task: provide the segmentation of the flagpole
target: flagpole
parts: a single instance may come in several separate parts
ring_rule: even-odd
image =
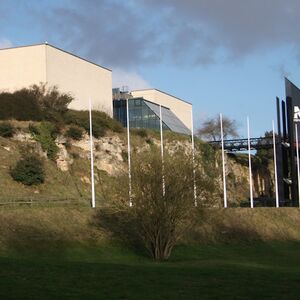
[[[296,142],[296,150],[297,164],[297,168],[298,184],[298,194],[299,208],[300,206],[300,173],[299,156],[299,148],[298,131],[298,125],[296,122],[295,126]]]
[[[248,142],[248,151],[249,169],[249,175],[250,193],[250,205],[252,209],[254,207],[253,202],[253,191],[252,184],[253,186],[252,179],[252,173],[251,158],[251,154],[250,137],[250,132],[249,117],[247,117],[247,124]]]
[[[92,119],[92,107],[91,98],[89,98],[89,114],[90,140],[90,147],[91,165],[91,177],[92,195],[92,208],[95,208],[95,191],[94,172],[94,164],[93,145],[93,138]]]
[[[129,183],[128,181],[129,187],[129,205],[131,208],[132,204],[132,185],[131,168],[131,153],[130,136],[130,129],[129,112],[129,102],[127,97],[126,99],[126,103],[127,121],[127,137],[128,155],[128,177]]]
[[[196,208],[197,206],[197,194],[196,177],[195,160],[195,153],[194,136],[194,132],[193,115],[193,107],[191,110],[191,133],[192,151],[192,158],[193,176],[193,184],[194,200],[194,204]]]
[[[275,130],[274,119],[272,122],[273,137],[273,141],[274,159],[274,169],[275,185],[275,189],[276,205],[277,209],[279,206],[279,201],[278,186],[277,169],[277,164],[276,149],[276,145]]]
[[[223,124],[222,114],[220,112],[220,118],[221,136],[221,140],[222,156],[222,160],[223,178],[223,185],[224,203],[224,208],[227,208],[227,197],[226,182],[226,178],[225,161],[224,144]]]
[[[163,129],[162,122],[163,124],[162,117],[162,109],[161,105],[159,105],[160,111],[159,109],[160,117],[160,131],[161,147],[161,152],[162,168],[162,191],[164,197],[165,195],[165,185],[164,168],[164,153],[163,136]]]

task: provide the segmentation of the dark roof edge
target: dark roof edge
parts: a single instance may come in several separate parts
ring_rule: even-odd
[[[4,48],[0,48],[0,52],[2,50],[7,50],[20,48],[24,48],[38,46],[43,46],[41,45],[49,46],[53,48],[68,54],[73,56],[79,59],[83,60],[96,66],[106,70],[112,72],[112,70],[108,68],[102,66],[98,64],[84,58],[72,53],[55,46],[52,45],[48,43],[36,43],[38,44],[34,44],[22,46],[8,47]]]
[[[154,90],[162,93],[177,99],[188,104],[193,105],[193,104],[187,101],[173,95],[158,89],[154,88],[147,88],[149,89],[144,89],[134,90],[131,92],[147,91],[149,91]]]

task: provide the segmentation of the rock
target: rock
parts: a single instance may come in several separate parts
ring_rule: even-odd
[[[35,141],[30,133],[18,132],[14,134],[13,139],[17,141],[24,142],[35,142]]]
[[[124,169],[123,157],[122,156],[122,151],[125,150],[124,144],[117,135],[112,137],[103,137],[99,139],[93,138],[94,146],[94,159],[95,157],[94,163],[96,168],[100,170],[106,171],[110,175],[116,175],[120,173],[120,170]],[[73,146],[75,146],[83,150],[84,150],[86,159],[90,157],[90,143],[89,136],[85,135],[82,140],[73,142]]]
[[[66,137],[62,135],[58,135],[55,141],[57,144],[66,144],[67,142],[67,141]]]
[[[58,150],[56,162],[58,168],[62,171],[68,171],[69,169],[69,164],[70,166],[73,162],[73,160],[66,149],[66,148],[64,145],[60,144],[58,144],[59,152]]]
[[[80,179],[83,183],[90,184],[91,184],[91,183],[90,179],[86,176],[82,177]]]

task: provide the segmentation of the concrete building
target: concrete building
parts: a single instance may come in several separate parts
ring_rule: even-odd
[[[112,71],[75,55],[46,43],[36,45],[3,49],[0,49],[0,92],[12,92],[19,89],[28,87],[33,84],[46,83],[50,86],[56,85],[60,91],[69,93],[74,97],[74,101],[70,104],[70,108],[80,110],[84,110],[88,109],[88,100],[90,96],[93,103],[93,109],[104,111],[111,116],[113,112],[112,105]]]
[[[163,129],[184,134],[191,134],[191,122],[192,104],[156,89],[151,89],[128,92],[123,92],[118,89],[113,89],[113,96],[114,118],[121,122],[127,128],[127,122],[126,99],[128,99],[129,113],[129,122],[130,128],[145,128],[159,130],[160,128],[160,105],[162,109],[162,121]]]

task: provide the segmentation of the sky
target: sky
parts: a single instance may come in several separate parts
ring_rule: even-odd
[[[272,120],[276,118],[275,97],[285,98],[284,76],[300,87],[300,33],[298,23],[298,12],[300,8],[300,0],[253,0],[249,1],[233,0],[62,0],[0,0],[0,48],[33,44],[47,42],[113,70],[113,87],[127,86],[130,90],[146,88],[157,88],[192,103],[193,107],[195,128],[199,128],[203,121],[220,113],[237,121],[240,137],[246,137],[246,116],[250,117],[251,137],[261,137],[266,130],[271,130]]]

